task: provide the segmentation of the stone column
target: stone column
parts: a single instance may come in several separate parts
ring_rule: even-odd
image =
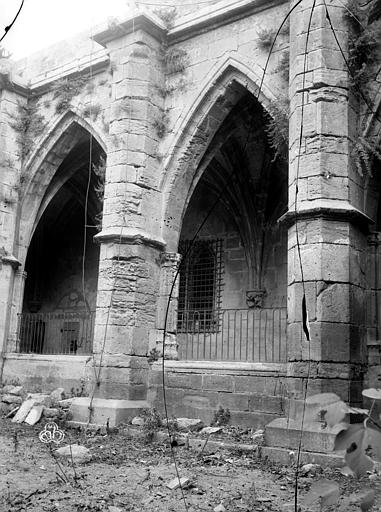
[[[132,22],[114,26],[95,36],[95,40],[107,46],[110,56],[110,71],[111,93],[110,119],[102,230],[95,238],[101,245],[94,341],[94,354],[95,373],[101,375],[96,383],[96,394],[98,398],[114,399],[145,400],[147,391],[149,342],[150,332],[156,328],[157,300],[159,293],[160,257],[165,245],[161,237],[161,196],[159,190],[159,161],[156,157],[158,140],[154,122],[163,111],[163,98],[159,95],[157,85],[161,78],[160,48],[162,35],[161,30],[144,17],[138,17]]]
[[[19,322],[19,315],[22,311],[24,293],[25,283],[27,273],[18,267],[15,271],[14,279],[13,294],[13,298],[11,306],[10,317],[9,333],[8,335],[7,352],[14,352],[18,350],[19,344],[18,334]]]
[[[350,162],[350,142],[356,114],[353,108],[346,65],[330,28],[323,2],[318,0],[313,13],[307,51],[305,56],[307,32],[313,1],[305,0],[292,14],[290,32],[290,99],[291,105],[289,175],[289,210],[285,217],[289,224],[288,263],[288,339],[289,381],[292,394],[298,398],[303,396],[305,378],[309,375],[308,393],[334,392],[354,404],[361,400],[360,388],[364,367],[364,280],[367,219],[360,209],[362,202],[361,180]],[[344,18],[345,6],[327,2],[329,14],[342,46],[346,48],[347,27]],[[302,298],[305,289],[311,340],[307,342],[302,331]],[[303,128],[301,149],[299,145],[301,124]],[[299,234],[299,249],[296,241]]]
[[[181,255],[177,253],[164,252],[161,257],[160,293],[158,301],[157,318],[157,328],[155,332],[155,347],[158,353],[162,356],[162,349],[166,314],[168,306],[168,311],[166,329],[166,337],[164,347],[164,355],[165,359],[178,359],[178,347],[176,334],[177,322],[178,297],[179,289],[179,277],[178,275],[172,291],[173,284],[181,261]]]
[[[12,310],[12,293],[14,285],[15,273],[20,264],[13,256],[4,253],[4,250],[2,255],[0,251],[0,331],[1,335],[0,340],[0,355],[13,349],[15,347],[7,346],[8,336]]]

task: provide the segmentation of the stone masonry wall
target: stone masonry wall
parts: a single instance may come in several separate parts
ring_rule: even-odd
[[[285,369],[282,365],[269,367],[258,365],[257,369],[251,368],[243,363],[234,365],[206,363],[204,364],[171,362],[167,361],[165,375],[167,404],[169,416],[199,418],[203,420],[206,424],[210,424],[216,411],[221,407],[230,411],[232,424],[246,426],[252,428],[262,428],[270,421],[287,413],[286,408],[287,388],[285,376]],[[159,410],[163,411],[162,375],[160,363],[154,363],[150,372],[148,401]]]

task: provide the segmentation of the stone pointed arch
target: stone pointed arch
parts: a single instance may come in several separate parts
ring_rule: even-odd
[[[23,173],[25,177],[21,192],[21,198],[19,208],[19,213],[17,255],[20,261],[25,261],[26,254],[29,243],[43,210],[43,201],[46,207],[50,199],[45,197],[49,186],[58,168],[65,158],[78,142],[79,137],[86,135],[94,139],[107,155],[107,147],[101,136],[88,122],[73,111],[68,111],[52,122],[48,127],[44,135],[39,141],[35,149],[25,164]],[[54,195],[53,189],[50,195]]]
[[[203,172],[199,165],[214,136],[224,120],[238,100],[248,92],[252,93],[265,110],[276,97],[265,84],[260,89],[261,79],[261,72],[260,68],[254,70],[241,62],[229,57],[221,64],[211,70],[200,88],[195,100],[187,112],[179,121],[173,130],[176,135],[176,139],[172,141],[164,167],[166,171],[161,184],[164,200],[163,215],[164,213],[163,237],[166,241],[168,250],[172,251],[176,250],[183,217],[192,192]]]

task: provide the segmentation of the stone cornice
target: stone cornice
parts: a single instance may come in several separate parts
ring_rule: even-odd
[[[237,20],[260,11],[267,10],[278,5],[286,3],[286,0],[230,0],[228,5],[218,6],[212,6],[201,9],[195,13],[179,18],[175,27],[168,31],[162,21],[156,16],[149,12],[141,12],[130,18],[98,32],[93,36],[93,40],[105,47],[109,42],[120,37],[130,34],[135,31],[141,29],[147,32],[155,38],[161,40],[166,34],[171,42],[176,42],[187,39],[208,30]]]
[[[206,31],[210,30],[211,26],[214,28],[227,24],[261,11],[266,10],[281,4],[288,3],[284,0],[230,0],[228,5],[216,6],[212,6],[201,9],[195,13],[190,14],[179,19],[174,28],[169,31],[168,36],[170,42],[178,42],[189,38]]]
[[[288,227],[294,224],[296,219],[299,220],[306,220],[320,218],[349,222],[359,225],[366,230],[369,230],[369,225],[374,223],[373,220],[364,213],[347,202],[334,200],[318,200],[316,201],[312,201],[297,210],[290,210],[280,217],[277,221],[287,225]]]
[[[106,228],[96,235],[94,237],[94,241],[98,243],[107,243],[111,242],[134,245],[147,245],[162,250],[165,248],[166,242],[161,238],[150,234],[142,230],[134,228],[128,228],[125,227],[121,228]]]
[[[145,13],[140,13],[124,21],[100,31],[93,35],[92,39],[102,46],[106,46],[111,41],[130,34],[141,29],[147,32],[160,41],[167,32],[167,29],[161,20],[155,16],[144,12]]]

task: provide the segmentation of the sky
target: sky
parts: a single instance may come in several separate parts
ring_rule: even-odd
[[[109,17],[126,16],[131,11],[128,0],[25,0],[22,10],[14,25],[0,44],[12,53],[12,59],[16,60],[31,54],[55,42],[63,40],[105,20]],[[4,28],[11,23],[21,4],[21,0],[0,0],[0,38],[4,33]]]

